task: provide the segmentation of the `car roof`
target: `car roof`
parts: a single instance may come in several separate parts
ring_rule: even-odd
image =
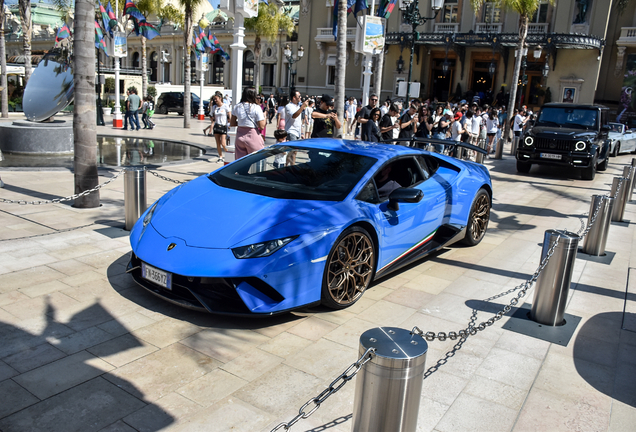
[[[585,104],[563,103],[546,103],[541,107],[553,107],[562,108],[585,109],[595,109],[606,110],[609,108],[603,105],[593,104]]]
[[[401,155],[409,155],[424,154],[423,150],[397,145],[366,142],[362,141],[348,140],[329,138],[314,138],[316,139],[280,143],[286,145],[345,152],[375,158],[382,162]]]

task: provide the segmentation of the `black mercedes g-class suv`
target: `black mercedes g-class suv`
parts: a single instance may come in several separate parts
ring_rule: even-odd
[[[600,105],[589,105],[565,103],[548,103],[542,107],[534,124],[530,126],[520,138],[516,152],[517,166],[517,172],[528,173],[533,163],[537,164],[575,167],[581,171],[581,178],[587,180],[593,180],[597,170],[602,171],[607,169],[610,153],[610,142],[608,135],[610,128],[608,124],[608,108]]]

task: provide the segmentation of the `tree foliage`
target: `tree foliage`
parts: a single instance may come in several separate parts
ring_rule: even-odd
[[[290,37],[295,26],[291,17],[281,9],[272,1],[270,4],[260,3],[257,17],[251,18],[247,18],[244,22],[246,30],[253,32],[259,37],[267,40],[271,42],[275,41],[281,31]]]

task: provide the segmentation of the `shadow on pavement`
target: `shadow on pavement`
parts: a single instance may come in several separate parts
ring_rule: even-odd
[[[56,309],[48,302],[44,322],[33,323],[22,328],[0,321],[0,355],[5,363],[21,373],[0,384],[0,398],[5,402],[0,409],[0,430],[16,432],[42,430],[78,431],[99,430],[130,416],[131,425],[136,428],[142,426],[147,431],[158,431],[174,422],[172,415],[144,399],[144,394],[131,383],[106,371],[113,368],[105,360],[122,353],[142,346],[141,342],[131,335],[122,324],[98,303],[75,313],[66,322],[56,321]],[[94,326],[108,322],[109,334]],[[116,334],[127,334],[125,343],[119,344]],[[103,343],[91,346],[98,334],[102,334]],[[88,346],[83,350],[82,339],[90,332],[85,342]],[[154,421],[149,423],[145,420],[150,412]]]

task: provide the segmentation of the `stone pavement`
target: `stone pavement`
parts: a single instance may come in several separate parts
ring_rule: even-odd
[[[171,305],[137,287],[125,271],[130,249],[124,223],[122,177],[101,190],[101,208],[76,210],[67,203],[36,206],[0,204],[0,431],[266,431],[294,417],[302,404],[319,393],[358,357],[359,334],[376,326],[419,327],[426,331],[456,331],[467,326],[475,310],[480,323],[509,302],[512,294],[487,302],[481,301],[518,285],[532,274],[539,263],[544,230],[554,228],[579,231],[579,217],[589,212],[590,195],[609,192],[612,180],[632,160],[629,154],[612,159],[608,172],[598,174],[594,182],[571,179],[562,170],[534,167],[530,175],[517,175],[511,156],[501,161],[486,160],[494,182],[494,205],[488,234],[479,246],[471,248],[454,246],[375,283],[354,306],[337,312],[318,307],[269,318],[234,318],[197,313]],[[417,431],[632,431],[636,422],[636,332],[621,329],[628,271],[636,258],[634,223],[612,223],[607,248],[613,257],[610,264],[577,258],[566,313],[582,318],[566,347],[504,329],[512,319],[508,316],[456,347],[454,341],[430,342]],[[73,192],[73,175],[67,170],[1,170],[0,175],[7,186],[0,190],[0,198],[29,200],[67,196]],[[351,382],[329,399],[311,417],[296,424],[292,431],[350,431],[355,383]],[[181,116],[157,116],[158,127],[152,131],[126,132],[100,126],[98,133],[171,138],[206,145],[212,139],[201,136],[202,122],[193,120],[191,130],[183,130]],[[190,163],[172,164],[158,170],[167,177],[184,181],[217,168],[216,157],[202,157]],[[173,184],[148,176],[149,204],[171,188]],[[634,329],[634,291],[627,297],[629,321]],[[636,205],[629,203],[624,219],[636,221]],[[100,182],[110,178],[117,170],[100,170]],[[216,222],[223,229],[222,203]],[[525,299],[532,302],[533,289]]]

